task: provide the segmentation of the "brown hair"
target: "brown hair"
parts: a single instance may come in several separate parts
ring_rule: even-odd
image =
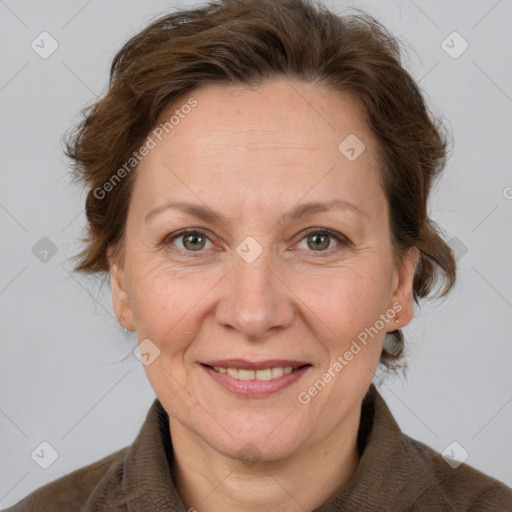
[[[219,0],[191,10],[182,10],[159,18],[129,40],[116,55],[111,66],[109,87],[104,97],[82,112],[83,118],[66,140],[66,154],[74,160],[74,179],[87,189],[86,208],[88,229],[85,248],[74,258],[78,260],[74,270],[88,274],[109,273],[108,247],[113,248],[116,256],[122,252],[125,223],[135,171],[123,173],[123,178],[103,196],[97,192],[110,180],[141,146],[163,112],[171,103],[202,85],[220,82],[254,86],[271,79],[287,77],[318,83],[335,91],[351,93],[359,100],[368,124],[380,146],[382,182],[390,206],[390,228],[394,251],[401,256],[413,245],[421,251],[413,287],[414,301],[430,295],[435,285],[445,283],[438,295],[445,296],[455,283],[456,266],[453,254],[427,213],[427,201],[433,182],[444,166],[447,142],[440,125],[428,110],[418,87],[401,65],[399,42],[381,25],[365,13],[337,16],[320,4],[314,4],[307,0]],[[402,356],[404,341],[401,331],[397,329],[386,337],[381,363],[391,369]]]

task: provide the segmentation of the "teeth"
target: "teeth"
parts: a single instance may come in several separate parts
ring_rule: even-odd
[[[272,374],[272,378],[276,378],[281,377],[284,373],[284,369],[280,367],[275,367],[277,368],[272,368],[271,372]]]
[[[256,378],[255,376],[256,372],[253,370],[239,369],[238,372],[238,379],[241,380],[252,380]]]
[[[227,368],[227,373],[229,376],[234,378],[237,379],[239,378],[239,370],[237,369],[231,368]]]
[[[214,370],[220,373],[226,374],[233,378],[240,380],[271,380],[290,373],[294,370],[292,367],[277,367],[258,370],[249,370],[245,369],[229,368],[214,366]]]
[[[254,372],[253,372],[255,375],[254,379],[255,377],[258,380],[271,380],[272,378],[272,371],[269,367],[268,369],[259,370]]]

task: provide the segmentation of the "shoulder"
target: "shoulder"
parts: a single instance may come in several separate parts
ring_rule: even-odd
[[[129,447],[125,447],[95,462],[80,468],[37,489],[13,506],[3,512],[80,512],[99,483],[109,474],[116,473],[122,470],[124,458]]]
[[[356,490],[361,500],[371,501],[372,509],[407,512],[433,511],[440,512],[512,512],[512,489],[501,482],[479,471],[467,464],[456,464],[425,444],[406,435],[400,428],[383,398],[373,386],[364,400],[360,432],[365,440],[358,476],[350,490]],[[373,489],[373,495],[368,497],[368,489]],[[351,498],[343,495],[344,500]]]
[[[451,465],[436,451],[424,444],[405,435],[410,447],[424,462],[430,477],[430,482],[415,504],[412,510],[421,510],[421,506],[425,505],[433,500],[444,503],[446,510],[489,512],[512,511],[512,489],[499,481],[479,471],[467,464]]]

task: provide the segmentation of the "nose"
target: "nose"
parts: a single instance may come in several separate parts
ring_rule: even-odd
[[[279,272],[279,265],[274,262],[268,251],[264,250],[255,261],[249,262],[234,252],[233,266],[227,276],[227,283],[223,289],[224,297],[220,300],[216,310],[216,318],[219,325],[237,330],[243,337],[256,341],[265,339],[276,330],[283,329],[291,325],[295,314],[292,299],[293,295],[283,276]]]

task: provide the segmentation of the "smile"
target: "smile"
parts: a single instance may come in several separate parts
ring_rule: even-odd
[[[278,392],[290,386],[299,380],[312,366],[311,364],[297,361],[281,360],[250,362],[238,360],[226,360],[222,361],[213,361],[199,364],[213,381],[232,394],[243,397],[261,398]]]
[[[235,379],[242,380],[256,380],[267,381],[278,378],[297,370],[299,367],[291,368],[293,367],[279,367],[267,368],[258,370],[242,369],[235,368],[214,366],[213,369],[220,373],[226,374]]]

